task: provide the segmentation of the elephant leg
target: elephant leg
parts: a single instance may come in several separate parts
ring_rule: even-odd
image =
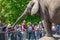
[[[49,21],[44,19],[44,27],[45,25],[46,36],[51,37],[52,37],[51,30],[51,22],[49,22]]]
[[[52,37],[51,30],[51,22],[49,20],[49,13],[47,7],[44,11],[44,15],[43,13],[44,19],[44,23],[46,34],[46,36],[51,37]]]

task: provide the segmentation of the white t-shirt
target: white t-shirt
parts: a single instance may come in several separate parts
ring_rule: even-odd
[[[52,26],[52,30],[55,31],[56,31],[57,27],[56,26]]]
[[[30,25],[28,28],[29,31],[33,29],[32,28]]]

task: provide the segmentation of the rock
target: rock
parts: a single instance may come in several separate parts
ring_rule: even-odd
[[[48,37],[46,36],[41,38],[39,39],[41,40],[54,40],[56,39],[52,37]]]

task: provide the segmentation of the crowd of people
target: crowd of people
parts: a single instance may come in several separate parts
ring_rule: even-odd
[[[26,21],[24,21],[21,26],[20,23],[18,26],[18,24],[14,27],[13,28],[10,24],[8,25],[6,24],[2,27],[0,27],[0,32],[5,32],[6,33],[5,36],[6,38],[4,39],[8,40],[10,38],[12,40],[38,40],[42,37],[45,36],[46,33],[42,22],[38,22],[40,23],[37,25],[35,25],[30,22],[30,23],[27,27]],[[60,25],[55,25],[57,24],[52,23],[52,28],[51,26],[52,30],[52,34],[60,34]]]

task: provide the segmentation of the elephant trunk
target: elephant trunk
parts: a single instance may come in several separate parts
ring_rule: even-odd
[[[32,2],[31,0],[28,5],[27,6],[27,7],[23,13],[16,21],[13,25],[12,27],[16,27],[15,26],[19,21],[20,19],[20,21],[27,15],[31,15],[31,11],[32,7],[34,4],[33,0]]]
[[[27,8],[23,13],[16,21],[13,25],[14,28],[16,24],[20,21],[26,16],[28,15],[28,13]]]

